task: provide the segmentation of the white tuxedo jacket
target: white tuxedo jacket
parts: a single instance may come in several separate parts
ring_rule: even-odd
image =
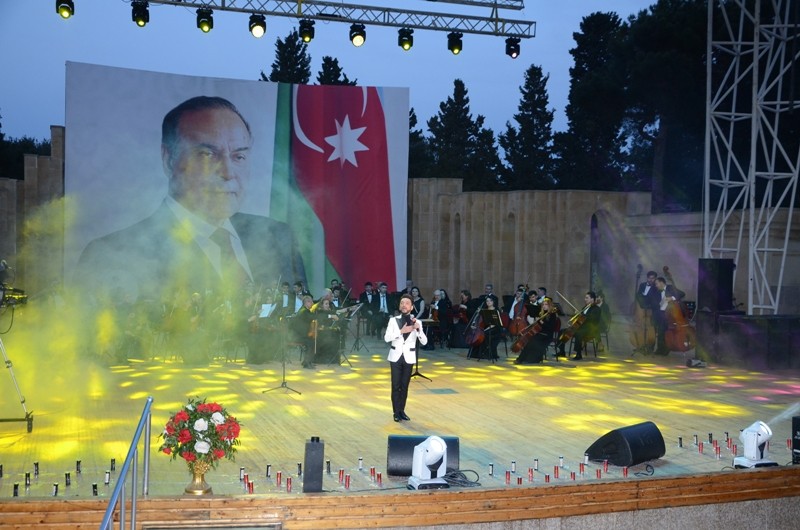
[[[422,345],[427,344],[427,338],[422,328],[421,322],[417,321],[418,329],[409,333],[408,337],[404,339],[403,335],[400,331],[401,326],[402,316],[397,316],[389,319],[384,338],[385,341],[391,344],[388,359],[391,362],[397,362],[402,355],[407,363],[412,364],[416,364],[416,348],[417,338]]]

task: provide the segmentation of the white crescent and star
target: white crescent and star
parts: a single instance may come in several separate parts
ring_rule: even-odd
[[[366,151],[370,149],[358,140],[367,127],[351,128],[349,115],[345,115],[344,119],[341,123],[334,118],[336,133],[324,138],[325,142],[334,148],[327,162],[340,161],[340,167],[344,166],[345,162],[350,162],[353,166],[358,167],[356,153],[360,151]],[[298,118],[297,105],[297,91],[299,87],[295,86],[293,102],[293,121],[295,133],[299,141],[308,148],[320,153],[324,154],[324,149],[316,144],[305,135]],[[362,87],[362,118],[366,110],[368,92],[366,87]]]

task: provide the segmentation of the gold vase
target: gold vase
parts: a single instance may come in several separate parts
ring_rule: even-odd
[[[192,474],[192,479],[185,489],[185,493],[191,495],[208,495],[212,494],[212,487],[205,482],[204,475],[210,468],[209,464],[202,462],[189,463],[189,468]]]

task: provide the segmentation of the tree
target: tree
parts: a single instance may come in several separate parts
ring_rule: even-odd
[[[505,185],[501,179],[503,168],[498,152],[494,132],[490,129],[483,127],[484,116],[478,115],[475,122],[476,133],[472,142],[473,148],[468,169],[464,176],[464,188],[468,190],[481,191],[490,191],[504,189]]]
[[[700,209],[702,195],[705,122],[707,0],[659,0],[657,3],[630,20],[630,30],[624,41],[624,54],[633,58],[629,71],[629,107],[626,118],[628,136],[640,145],[651,145],[652,171],[653,211],[658,213],[668,206],[682,208]]]
[[[620,40],[626,29],[617,13],[593,13],[583,19],[580,26],[581,32],[573,34],[577,46],[569,51],[575,60],[574,66],[570,69],[571,81],[569,100],[566,111],[569,122],[568,132],[556,135],[556,176],[559,188],[610,190],[622,189],[622,170],[621,157],[625,142],[621,134],[624,113],[627,107],[625,92],[625,65],[624,56],[620,54]]]
[[[276,41],[276,57],[272,65],[271,73],[267,76],[261,71],[261,80],[266,81],[299,84],[308,84],[311,76],[310,64],[311,58],[307,51],[307,44],[301,40],[296,29],[293,29],[283,41],[279,37]]]
[[[51,151],[51,145],[49,140],[39,140],[26,136],[19,138],[7,137],[2,131],[2,125],[0,122],[0,178],[6,178],[20,180],[24,179],[24,157],[26,154],[39,155],[50,155]]]
[[[479,147],[481,156],[486,155],[484,151],[488,140],[486,132],[482,131],[483,117],[479,116],[477,124],[471,117],[467,90],[462,80],[456,79],[454,83],[454,93],[444,102],[440,103],[439,112],[427,122],[430,135],[429,144],[434,161],[433,174],[439,177],[464,179],[464,191],[474,191],[493,188],[497,181],[497,174],[488,181],[482,181],[486,176],[482,168],[473,167]]]
[[[317,83],[321,85],[345,85],[354,86],[357,84],[357,80],[349,80],[346,74],[344,74],[341,67],[339,66],[338,59],[328,56],[323,56],[322,61],[321,68],[317,76]]]
[[[410,178],[430,178],[432,175],[433,158],[428,143],[421,130],[414,128],[418,125],[418,120],[414,109],[411,108],[409,114],[409,160],[408,173]]]
[[[551,154],[552,144],[552,125],[554,110],[548,108],[549,100],[546,87],[549,76],[544,76],[540,66],[531,65],[525,74],[524,84],[519,88],[522,96],[518,109],[518,113],[513,116],[518,128],[507,122],[505,133],[499,135],[499,145],[503,148],[507,166],[503,174],[506,189],[549,189],[553,187]]]

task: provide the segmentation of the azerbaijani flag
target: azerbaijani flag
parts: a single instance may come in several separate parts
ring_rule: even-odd
[[[351,86],[281,85],[279,91],[276,143],[271,198],[271,216],[290,224],[299,243],[310,285],[326,285],[329,278],[339,278],[353,288],[356,296],[365,281],[386,281],[394,291],[399,281],[398,271],[405,272],[405,261],[408,136],[408,107],[407,90]]]

